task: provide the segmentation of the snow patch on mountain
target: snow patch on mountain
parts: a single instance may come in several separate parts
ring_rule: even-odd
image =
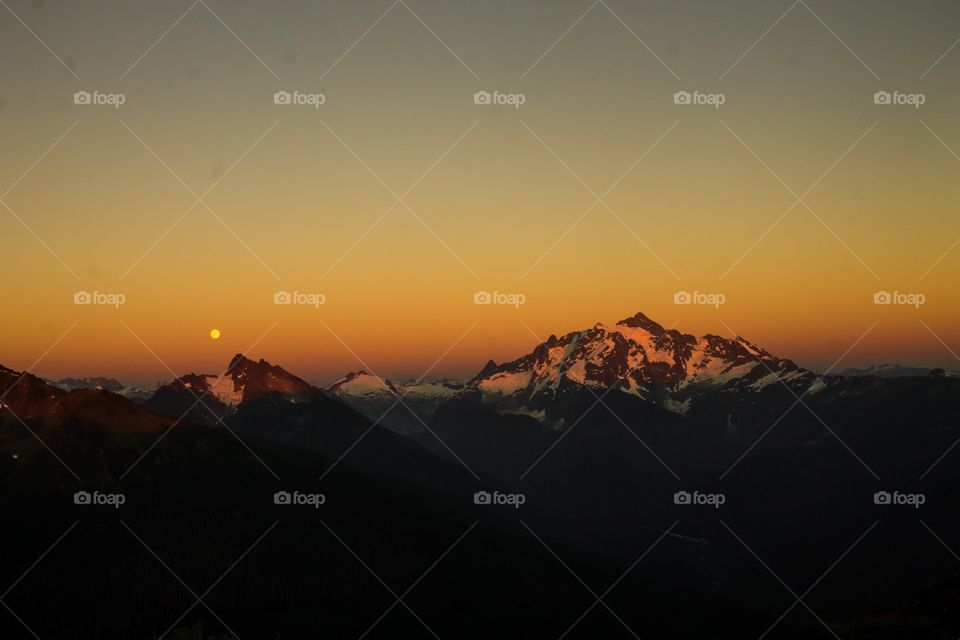
[[[234,377],[230,374],[226,374],[219,376],[206,376],[205,380],[207,387],[209,393],[228,406],[238,406],[243,399],[244,385],[238,384]]]
[[[329,386],[328,390],[339,394],[357,396],[366,396],[372,394],[381,394],[394,395],[396,388],[393,384],[384,379],[361,370],[361,371],[348,373],[345,377]]]
[[[665,398],[663,402],[663,407],[675,413],[685,415],[690,408],[692,399],[688,398],[681,402],[670,398]]]
[[[530,383],[532,374],[530,371],[522,372],[523,371],[511,372],[507,371],[496,373],[487,378],[476,383],[478,388],[487,393],[496,393],[506,395],[512,394],[526,388]]]
[[[451,397],[457,394],[462,387],[462,383],[457,383],[449,381],[433,381],[435,382],[401,383],[401,386],[408,395],[439,397]]]

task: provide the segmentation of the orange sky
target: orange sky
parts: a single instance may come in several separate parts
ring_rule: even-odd
[[[275,13],[211,4],[236,37],[208,12],[194,11],[148,51],[181,11],[170,7],[58,6],[39,11],[26,2],[10,4],[60,60],[9,15],[3,21],[0,143],[0,252],[6,265],[0,362],[17,370],[33,366],[44,377],[107,375],[143,383],[172,377],[161,360],[176,372],[221,370],[238,350],[274,361],[311,380],[324,381],[364,366],[388,376],[418,376],[440,358],[434,374],[471,375],[489,359],[512,359],[532,349],[536,339],[644,313],[662,323],[697,335],[735,331],[781,356],[822,371],[874,326],[837,368],[885,362],[960,368],[947,348],[960,351],[957,282],[960,248],[947,252],[960,235],[960,134],[959,49],[932,66],[954,41],[958,8],[945,2],[915,7],[870,4],[869,21],[860,7],[810,4],[852,52],[801,6],[785,17],[768,37],[756,41],[784,10],[751,1],[726,7],[691,0],[673,7],[645,8],[610,3],[616,17],[599,6],[536,62],[583,12],[580,3],[556,3],[548,13],[503,2],[468,7],[428,2],[410,4],[433,33],[402,7],[389,12],[363,39],[357,40],[388,7],[342,7],[332,14],[303,3]],[[124,93],[122,108],[73,104],[77,90]],[[722,108],[673,104],[677,90],[724,93]],[[523,107],[475,105],[472,94],[484,90],[524,94]],[[72,304],[75,291],[122,292],[121,308]],[[276,90],[324,93],[322,107],[273,104]],[[877,90],[924,93],[923,107],[873,104]],[[674,305],[677,290],[724,294],[722,307]],[[920,308],[872,303],[879,289],[925,295]],[[477,290],[524,294],[522,307],[472,304]],[[273,304],[278,289],[325,295],[321,307]]]

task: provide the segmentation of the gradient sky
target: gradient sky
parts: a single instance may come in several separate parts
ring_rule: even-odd
[[[762,1],[622,2],[560,2],[223,2],[172,2],[9,0],[0,19],[0,195],[0,250],[5,266],[0,364],[37,373],[46,377],[106,375],[144,384],[189,371],[220,372],[236,352],[267,358],[312,381],[327,381],[361,367],[392,377],[418,376],[438,360],[433,375],[472,375],[490,358],[501,361],[526,353],[541,338],[643,313],[691,334],[735,332],[806,367],[825,370],[864,335],[837,368],[887,362],[960,368],[945,345],[960,352],[959,246],[939,259],[960,236],[960,150],[960,46],[943,56],[960,37],[960,7],[954,1],[806,3]],[[128,302],[120,309],[72,304],[76,290],[123,292]],[[475,290],[522,292],[528,301],[520,308],[473,305]],[[922,292],[928,301],[920,308],[873,305],[875,290]],[[521,109],[473,105],[476,90],[524,93]],[[124,93],[122,109],[72,104],[77,90]],[[275,290],[324,293],[322,308],[273,305]],[[677,90],[724,93],[721,109],[674,105]],[[324,93],[322,108],[272,104],[275,90]],[[724,293],[723,307],[673,305],[676,290]],[[925,94],[923,107],[874,105],[877,90]],[[172,227],[201,193],[204,199]]]

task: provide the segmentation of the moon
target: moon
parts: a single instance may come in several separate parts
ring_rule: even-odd
[[[219,329],[212,329],[209,334],[211,339],[216,340],[217,340],[221,337],[221,333]]]

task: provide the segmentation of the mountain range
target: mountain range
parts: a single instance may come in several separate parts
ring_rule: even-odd
[[[439,618],[454,638],[465,610],[482,622],[467,636],[482,637],[514,623],[563,632],[581,592],[527,528],[535,531],[594,584],[611,584],[652,542],[663,541],[617,589],[617,611],[655,637],[759,637],[790,602],[770,587],[770,576],[729,530],[735,530],[789,585],[811,584],[874,520],[883,522],[812,596],[816,610],[836,625],[856,618],[877,626],[876,609],[897,612],[898,633],[880,637],[926,637],[908,613],[915,593],[926,603],[947,597],[955,570],[912,513],[879,507],[871,497],[879,491],[924,492],[923,520],[945,540],[960,540],[960,520],[953,507],[960,471],[950,454],[960,437],[960,380],[943,371],[911,376],[818,375],[741,337],[685,335],[638,314],[619,322],[550,337],[510,363],[488,363],[473,379],[391,381],[361,370],[321,388],[276,365],[237,354],[222,373],[188,373],[158,387],[143,400],[115,380],[99,378],[53,382],[0,366],[0,507],[20,524],[4,533],[0,564],[23,568],[16,551],[59,526],[93,514],[64,512],[75,489],[122,491],[131,497],[123,521],[164,543],[178,573],[203,564],[229,544],[232,562],[271,521],[296,522],[283,541],[309,569],[302,572],[274,557],[251,561],[248,575],[217,604],[244,622],[245,637],[302,637],[308,620],[323,619],[344,634],[358,636],[365,630],[343,614],[347,599],[375,600],[382,585],[357,582],[357,567],[337,544],[315,557],[319,520],[360,540],[358,554],[408,584],[474,521],[483,523],[465,562],[478,577],[494,567],[502,579],[478,579],[461,594],[425,586]],[[63,618],[88,620],[106,636],[148,637],[172,612],[161,580],[140,562],[130,578],[147,589],[115,592],[118,603],[150,598],[135,636],[97,606],[65,608]],[[67,598],[96,573],[96,558],[55,562],[46,586]],[[324,491],[330,503],[317,513],[273,511],[272,493],[296,487]],[[474,505],[477,491],[525,495],[523,509]],[[130,543],[127,531],[114,532],[98,518],[82,545]],[[681,491],[725,495],[723,509],[683,506],[673,497]],[[33,622],[53,619],[42,598],[23,597],[12,604]],[[769,637],[822,637],[822,632],[788,620]],[[604,637],[623,632],[591,619],[582,623]],[[923,610],[943,625],[953,624],[931,604]],[[218,565],[196,581],[211,584],[224,568]],[[383,630],[410,634],[399,619]],[[224,543],[230,532],[245,532],[240,540]],[[553,578],[533,582],[529,571]],[[332,583],[352,585],[342,594]]]
[[[107,377],[65,378],[57,381],[43,380],[49,386],[65,392],[82,389],[106,391],[126,397],[160,414],[181,416],[185,411],[194,420],[208,424],[237,410],[238,406],[276,392],[293,403],[322,394],[333,397],[401,434],[421,437],[425,421],[447,400],[465,397],[478,398],[502,411],[525,414],[546,420],[546,411],[564,396],[587,387],[599,393],[615,391],[630,394],[682,416],[704,393],[718,391],[739,397],[777,383],[789,386],[799,394],[813,395],[843,378],[879,377],[892,378],[938,375],[939,370],[888,364],[844,371],[834,376],[821,377],[738,336],[731,338],[710,334],[698,337],[665,327],[639,312],[611,326],[599,323],[588,329],[570,332],[559,337],[552,335],[530,352],[504,364],[489,361],[471,380],[439,379],[393,381],[362,370],[346,374],[342,379],[323,387],[314,385],[265,360],[253,361],[238,353],[221,374],[187,374],[151,389],[128,386]]]

